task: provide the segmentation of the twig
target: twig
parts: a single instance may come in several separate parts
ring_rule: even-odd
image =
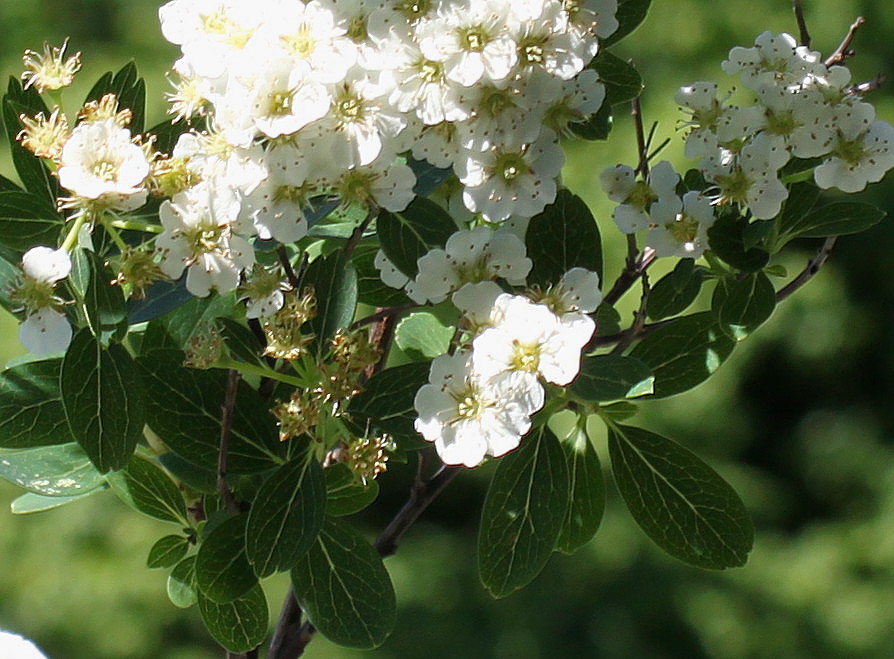
[[[293,588],[290,586],[281,612],[280,617],[269,646],[267,655],[268,659],[292,659],[301,655],[304,648],[310,640],[310,636],[305,637],[302,631],[303,626],[301,620],[302,612],[295,596]]]
[[[878,89],[886,82],[887,78],[885,74],[879,73],[871,80],[854,85],[847,89],[846,93],[850,95],[863,95]]]
[[[621,354],[641,333],[645,326],[646,314],[646,307],[650,292],[650,287],[648,279],[648,275],[646,271],[642,271],[641,275],[642,287],[642,291],[640,305],[634,315],[634,322],[629,331],[616,345],[611,354]]]
[[[810,260],[805,268],[793,280],[776,292],[776,302],[779,303],[791,295],[816,275],[829,259],[833,248],[837,241],[837,236],[832,236],[826,239],[814,257]]]
[[[346,257],[350,256],[356,246],[360,241],[369,225],[378,215],[380,209],[376,206],[371,206],[364,220],[355,228],[344,247],[343,252]]]
[[[385,308],[380,308],[374,313],[355,321],[351,324],[349,329],[357,329],[365,325],[372,324],[421,305],[412,302],[408,302],[403,304]]]
[[[860,16],[853,22],[841,43],[835,51],[825,60],[824,65],[828,67],[839,64],[848,58],[854,55],[854,51],[850,49],[851,44],[853,41],[857,32],[860,28],[866,22],[864,17]]]
[[[232,428],[232,420],[235,404],[239,378],[238,370],[229,369],[225,397],[222,407],[221,427],[218,457],[217,482],[218,492],[228,511],[237,515],[240,511],[239,504],[235,499],[227,483],[228,446]]]
[[[293,269],[284,245],[280,244],[276,250],[279,261],[286,275],[287,281],[293,288],[297,288],[299,285],[299,279]]]
[[[648,159],[648,149],[644,131],[641,108],[639,97],[635,97],[631,102],[631,116],[633,117],[638,148],[638,152],[639,158],[636,172],[644,177],[648,175],[649,170]]]
[[[793,0],[793,8],[799,30],[799,43],[809,49],[811,42],[811,37],[807,28],[802,0]]]
[[[604,297],[604,302],[610,305],[614,305],[640,277],[642,273],[655,261],[655,254],[653,250],[644,250],[641,259],[637,254],[635,239],[631,234],[628,238],[628,257],[624,268],[610,290]]]

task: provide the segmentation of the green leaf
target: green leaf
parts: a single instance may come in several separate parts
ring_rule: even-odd
[[[845,201],[840,201],[812,210],[789,228],[790,233],[804,238],[820,238],[858,233],[864,231],[878,223],[885,217],[886,213],[872,204],[863,202]]]
[[[80,446],[74,443],[43,447],[13,452],[0,452],[0,477],[27,490],[41,495],[58,497],[79,495],[100,487],[104,482],[102,475],[98,472]]]
[[[374,264],[374,260],[379,247],[377,243],[361,241],[355,249],[352,255],[352,261],[357,269],[358,277],[358,299],[361,303],[377,307],[387,307],[403,305],[410,301],[403,290],[390,287],[382,282],[379,271]]]
[[[545,565],[556,544],[564,525],[570,493],[568,466],[563,450],[554,434],[544,427],[522,439],[519,448],[502,458],[493,477],[484,503],[478,541],[478,562],[481,582],[493,597],[502,598],[523,587],[535,578]]]
[[[733,267],[745,272],[754,272],[763,268],[769,261],[770,255],[766,250],[756,247],[746,248],[745,232],[748,226],[748,221],[744,218],[728,215],[721,215],[708,230],[709,245],[712,251],[720,258]]]
[[[417,260],[433,248],[443,248],[450,236],[458,230],[457,224],[445,210],[429,199],[417,196],[405,210],[399,213],[381,212],[376,221],[377,232],[381,246],[389,260],[402,272],[411,278],[418,274]]]
[[[806,217],[814,207],[820,196],[820,189],[812,182],[801,182],[790,185],[788,196],[784,204],[778,220],[779,232],[784,239],[783,244],[797,233],[799,224],[805,221]]]
[[[353,319],[357,303],[357,273],[352,263],[344,257],[343,252],[339,251],[317,259],[310,264],[306,271],[303,283],[314,287],[317,306],[317,315],[306,324],[315,336],[315,343],[321,352],[328,350],[328,340],[340,329],[348,327]]]
[[[363,391],[350,402],[348,409],[352,416],[367,419],[376,427],[399,437],[418,436],[413,425],[417,416],[414,405],[414,399],[419,388],[428,382],[430,362],[415,362],[383,370],[369,379]]]
[[[732,339],[740,341],[747,337],[770,317],[776,304],[774,287],[765,273],[759,272],[746,275],[740,279],[727,277],[718,281],[712,300],[712,310],[716,315],[722,329]]]
[[[605,50],[600,50],[595,59],[589,64],[588,68],[594,69],[597,73],[600,81],[605,85],[606,96],[603,106],[610,106],[629,101],[639,96],[643,88],[642,78],[634,66],[630,63]]]
[[[604,103],[598,111],[583,121],[570,123],[568,127],[574,135],[592,141],[606,140],[610,134],[613,126],[613,117],[611,105]]]
[[[669,554],[693,566],[710,569],[721,569],[744,565],[753,544],[753,527],[744,505],[731,486],[694,454],[670,440],[645,430],[627,426],[616,426],[609,431],[609,449],[614,477],[619,490],[636,522],[651,539]]]
[[[391,632],[396,616],[396,600],[391,580],[376,550],[355,531],[332,519],[328,519],[316,541],[292,571],[291,576],[296,598],[312,624],[327,638],[337,644],[358,649],[372,649],[382,644]]]
[[[196,604],[198,598],[195,583],[195,563],[196,557],[192,555],[183,559],[173,568],[167,580],[166,587],[167,594],[171,602],[178,608],[188,608]]]
[[[646,16],[652,0],[618,0],[618,4],[615,16],[619,24],[618,29],[607,38],[601,41],[600,46],[604,48],[616,43],[636,29],[642,23]]]
[[[345,463],[335,463],[324,470],[327,494],[326,507],[326,513],[331,516],[342,516],[354,514],[367,507],[377,498],[379,490],[378,482],[370,479],[365,485]]]
[[[99,101],[105,94],[113,94],[117,97],[119,110],[129,109],[132,114],[129,128],[134,135],[143,132],[145,111],[145,83],[138,75],[134,62],[129,62],[116,73],[108,72],[102,76],[87,95],[86,102],[93,101]]]
[[[243,596],[225,603],[216,603],[198,593],[198,605],[202,619],[211,636],[227,650],[234,653],[245,653],[259,646],[266,637],[269,620],[268,605],[262,588],[257,585]]]
[[[655,378],[653,397],[661,398],[680,393],[691,389],[710,377],[732,352],[735,342],[724,334],[711,312],[702,312],[670,321],[649,334],[630,351],[629,355],[643,362],[651,368]]]
[[[599,410],[600,415],[605,416],[616,421],[622,421],[634,416],[638,410],[637,404],[624,401],[620,401],[609,405],[601,406]]]
[[[16,138],[23,127],[19,118],[22,114],[33,117],[40,113],[47,117],[51,115],[41,96],[33,86],[25,90],[17,78],[9,77],[8,93],[4,96],[2,112],[4,124],[10,146],[13,164],[20,179],[26,189],[50,205],[54,205],[61,192],[56,178],[52,176],[43,162],[24,147]]]
[[[219,296],[215,295],[204,298],[196,298],[186,291],[189,301],[179,305],[175,310],[151,321],[148,326],[143,340],[141,352],[145,354],[152,350],[175,349],[181,350],[186,348],[187,344],[194,335],[205,330],[214,323],[217,317],[230,315],[236,304],[235,294],[230,294]],[[132,309],[130,321],[135,322]]]
[[[555,549],[567,554],[573,553],[592,539],[599,527],[604,513],[605,503],[605,489],[601,466],[596,451],[583,430],[577,429],[574,434],[561,444],[567,462],[570,482],[568,505]]]
[[[454,328],[446,326],[433,314],[429,312],[415,312],[402,319],[397,325],[395,340],[398,346],[408,355],[431,359],[448,351],[449,345],[454,333]]]
[[[29,514],[48,510],[60,507],[91,496],[104,490],[104,487],[100,487],[81,494],[68,496],[49,496],[28,492],[19,496],[11,502],[10,507],[12,514]]]
[[[217,465],[221,427],[221,407],[226,396],[227,373],[221,370],[207,371],[185,368],[181,365],[184,354],[170,350],[156,350],[137,360],[143,379],[147,400],[147,423],[161,438],[170,449],[188,461],[198,466]],[[274,418],[269,412],[269,405],[245,381],[239,381],[230,437],[228,456],[228,471],[233,474],[253,473],[269,469],[281,463],[285,448],[279,440]]]
[[[303,455],[275,470],[260,487],[249,512],[245,533],[246,557],[260,579],[279,571],[289,571],[307,551],[322,528],[325,511],[326,491],[322,468],[312,456]]]
[[[597,336],[606,336],[615,334],[621,331],[620,322],[620,314],[614,307],[607,303],[603,302],[598,307],[595,314],[596,328],[596,332]]]
[[[67,426],[59,388],[59,381],[62,359],[27,362],[0,372],[0,448],[16,449],[55,445],[73,441]]]
[[[654,320],[659,320],[673,316],[683,312],[694,302],[701,290],[703,279],[703,270],[699,268],[693,268],[693,259],[681,259],[673,271],[664,276],[651,288],[647,302],[647,315]]]
[[[111,270],[98,255],[91,251],[84,250],[90,266],[90,277],[84,302],[84,306],[89,323],[95,335],[99,335],[105,330],[113,330],[126,319],[125,301],[122,287],[112,284],[114,276]]]
[[[246,515],[238,515],[227,519],[211,529],[203,539],[197,553],[195,566],[196,584],[201,594],[213,601],[220,603],[229,602],[244,595],[257,584],[258,580],[246,557],[245,542]]]
[[[622,355],[605,354],[585,358],[578,376],[571,385],[570,390],[574,395],[588,402],[604,402],[637,397],[653,393],[654,377],[650,368],[640,360]]]
[[[184,536],[176,535],[167,535],[159,539],[150,550],[147,560],[147,567],[151,569],[165,568],[172,567],[179,563],[187,554],[189,547],[189,541]]]
[[[232,357],[237,360],[250,364],[258,365],[265,364],[261,355],[263,347],[251,329],[231,318],[221,316],[215,319],[215,323]]]
[[[131,297],[127,302],[128,318],[131,325],[154,320],[177,309],[188,302],[205,303],[214,303],[228,297],[215,295],[208,298],[196,298],[185,288],[185,276],[174,282],[164,281],[156,281],[148,288],[145,299]]]
[[[35,245],[56,245],[64,222],[55,209],[42,197],[30,192],[20,191],[0,191],[0,244],[15,250],[23,252]]]
[[[88,328],[84,328],[75,335],[62,362],[61,375],[61,388],[62,400],[71,434],[82,447],[101,473],[122,468],[127,464],[142,433],[146,415],[143,383],[132,360],[124,348],[115,344],[106,349],[95,339]]]
[[[544,211],[530,220],[525,237],[528,257],[534,262],[527,280],[529,285],[537,285],[544,288],[557,283],[566,272],[574,267],[581,267],[596,272],[602,280],[602,255],[601,240],[595,219],[584,201],[567,190],[560,190],[554,203],[546,207]]]
[[[132,509],[155,519],[177,523],[185,526],[189,525],[183,495],[173,481],[156,464],[138,456],[133,456],[124,469],[109,475],[108,481],[117,496]]]

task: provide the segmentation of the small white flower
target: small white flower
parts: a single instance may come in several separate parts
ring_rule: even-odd
[[[613,210],[613,219],[621,231],[629,234],[648,227],[651,222],[649,214],[661,217],[674,214],[678,211],[680,202],[675,190],[680,178],[669,161],[661,161],[651,168],[645,181],[636,181],[635,171],[627,165],[618,165],[604,170],[600,175],[600,182],[611,200],[623,202]]]
[[[70,273],[72,265],[70,257],[67,251],[62,249],[54,249],[44,246],[37,246],[28,250],[22,257],[22,268],[26,276],[37,281],[47,283],[55,283],[67,277]]]
[[[28,315],[20,327],[19,338],[23,346],[36,356],[40,357],[64,351],[69,345],[72,335],[72,329],[65,315],[51,306],[47,306]]]
[[[715,219],[714,210],[709,200],[697,191],[690,191],[683,195],[682,210],[669,222],[661,223],[650,229],[646,239],[646,245],[654,249],[657,257],[699,258],[708,246],[707,231],[713,224]]]
[[[814,171],[815,182],[822,188],[836,187],[847,193],[860,192],[869,183],[880,181],[888,170],[894,167],[894,153],[891,148],[894,143],[894,128],[886,122],[874,119],[874,111],[871,105],[864,103],[858,103],[838,121],[838,138],[831,151],[831,156]]]

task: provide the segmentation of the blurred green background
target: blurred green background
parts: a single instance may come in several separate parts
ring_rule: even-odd
[[[894,251],[894,227],[890,218],[866,234],[843,239],[822,274],[779,308],[764,328],[738,347],[732,358],[706,386],[670,400],[644,404],[636,423],[674,438],[697,452],[733,483],[751,511],[758,531],[755,548],[746,568],[715,574],[688,568],[663,555],[636,529],[610,485],[607,515],[595,540],[571,558],[556,554],[532,586],[502,601],[491,601],[477,582],[474,557],[477,520],[492,465],[462,475],[405,538],[397,555],[386,562],[395,582],[400,607],[397,628],[385,646],[372,653],[350,652],[315,638],[305,656],[337,659],[364,655],[382,658],[723,657],[894,657],[894,337],[894,280],[888,271]],[[8,513],[8,503],[21,492],[0,481],[0,626],[34,638],[52,659],[194,659],[224,656],[204,632],[196,610],[177,610],[166,600],[164,572],[144,569],[148,548],[171,528],[128,511],[109,493],[49,512],[19,518]],[[724,79],[718,65],[732,45],[749,45],[759,32],[796,30],[788,0],[656,0],[647,22],[616,51],[633,59],[645,78],[644,110],[647,124],[658,121],[657,138],[672,137],[667,156],[683,167],[673,91],[696,80]],[[149,86],[150,124],[163,119],[164,73],[177,54],[160,36],[155,15],[160,2],[147,0],[4,0],[0,5],[0,71],[18,76],[22,50],[71,37],[70,51],[83,50],[80,99],[98,75],[135,58]],[[850,62],[857,81],[894,70],[894,13],[875,0],[805,0],[815,48],[829,54],[858,14],[869,20],[854,43],[860,57]],[[620,116],[610,144],[570,143],[565,182],[591,204],[608,238],[608,280],[620,269],[622,248],[597,185],[602,167],[635,159],[629,119]],[[383,496],[362,520],[371,539],[401,505],[412,476],[396,464],[382,481]],[[15,322],[5,315],[0,323],[0,364],[20,353]],[[891,177],[859,196],[894,211]],[[879,117],[894,122],[890,87],[873,94]],[[807,243],[783,262],[792,273],[803,267],[816,245]],[[287,586],[283,579],[270,581],[268,593],[273,621]],[[0,153],[0,172],[14,175],[5,153]]]

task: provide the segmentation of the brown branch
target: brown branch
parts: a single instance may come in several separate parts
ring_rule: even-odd
[[[304,649],[311,639],[311,635],[303,632],[304,626],[301,621],[302,613],[300,606],[295,596],[293,588],[290,586],[276,627],[268,649],[267,659],[293,659],[301,655]]]
[[[860,28],[866,22],[864,17],[860,16],[853,22],[841,43],[835,51],[825,60],[824,65],[828,67],[841,63],[854,55],[854,51],[850,47],[855,37],[857,32]]]
[[[617,343],[612,351],[612,354],[621,354],[642,332],[645,326],[646,314],[646,307],[651,289],[649,284],[647,271],[641,272],[642,290],[640,305],[634,315],[634,320],[633,324],[626,335]]]
[[[366,230],[372,221],[377,218],[380,210],[377,206],[371,206],[365,218],[354,230],[348,240],[343,250],[344,256],[349,257],[362,238]]]
[[[375,323],[408,310],[421,306],[413,302],[408,302],[403,304],[385,308],[380,308],[374,313],[355,321],[351,324],[349,329],[353,330],[369,324]]]
[[[811,42],[811,37],[808,30],[804,14],[804,10],[802,0],[793,0],[793,9],[799,30],[799,43],[809,49]]]
[[[221,425],[217,472],[217,486],[218,492],[227,510],[231,513],[236,514],[240,513],[240,508],[227,483],[227,470],[229,441],[232,430],[232,420],[235,404],[239,378],[238,370],[229,369],[225,397],[222,407]]]
[[[648,146],[645,138],[641,107],[639,97],[635,97],[631,102],[631,115],[633,118],[638,149],[638,162],[636,172],[644,177],[648,175],[649,170],[648,159]]]
[[[655,260],[655,251],[644,251],[641,257],[639,257],[634,235],[628,235],[628,257],[624,268],[610,290],[604,297],[604,302],[613,306],[630,288],[650,266]]]
[[[776,292],[776,302],[778,303],[787,298],[800,288],[816,275],[829,259],[832,251],[837,241],[837,237],[833,236],[826,239],[814,257],[809,261],[807,265],[792,281]]]
[[[847,89],[847,94],[852,95],[863,95],[878,89],[883,86],[887,79],[887,75],[880,73],[875,76],[872,80],[867,81],[854,85]]]
[[[280,244],[277,248],[276,252],[281,266],[286,276],[288,282],[293,288],[297,288],[299,285],[299,279],[293,269],[284,245]]]

